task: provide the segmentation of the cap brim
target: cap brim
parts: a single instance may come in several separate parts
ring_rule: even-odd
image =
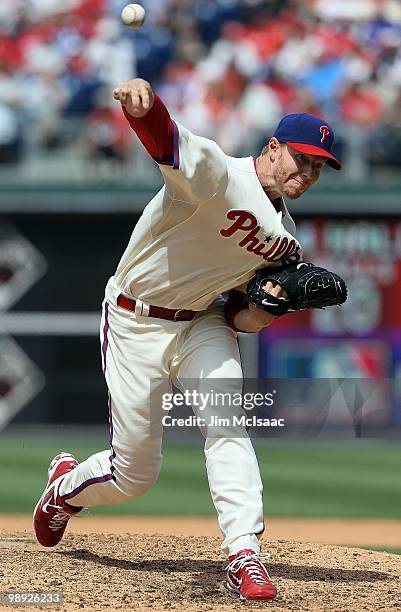
[[[285,143],[297,151],[303,153],[311,155],[324,157],[327,158],[327,164],[339,171],[342,167],[342,163],[338,160],[330,153],[324,149],[316,146],[302,143],[289,142]]]

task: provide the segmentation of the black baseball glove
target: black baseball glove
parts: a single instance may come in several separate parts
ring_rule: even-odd
[[[278,268],[266,268],[258,270],[247,286],[247,301],[276,317],[289,313],[311,308],[322,308],[333,305],[339,305],[345,302],[347,298],[347,288],[343,279],[334,273],[310,263],[302,262],[297,264],[293,264]],[[279,284],[285,290],[287,297],[275,297],[263,289],[268,281]]]

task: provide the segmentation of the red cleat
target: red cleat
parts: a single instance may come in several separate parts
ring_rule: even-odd
[[[43,494],[39,500],[35,508],[33,517],[34,528],[38,542],[44,546],[51,547],[59,543],[63,536],[68,522],[71,517],[79,512],[82,508],[74,509],[61,501],[58,491],[64,476],[78,465],[77,461],[70,453],[61,453],[54,458],[51,463],[48,470],[49,478]]]
[[[246,549],[239,552],[235,555],[229,557],[229,563],[226,568],[227,572],[227,588],[231,597],[239,597],[243,600],[257,600],[262,601],[274,599],[277,594],[277,589],[271,581],[266,569],[261,560],[262,556],[267,561],[269,556],[258,553],[250,549]]]

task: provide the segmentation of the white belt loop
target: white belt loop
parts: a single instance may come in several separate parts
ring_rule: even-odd
[[[138,316],[142,316],[147,317],[149,316],[150,306],[148,303],[144,302],[138,298],[135,298],[135,315]]]
[[[145,303],[147,302],[142,302],[142,316],[149,317],[150,305],[151,304]]]
[[[142,315],[143,303],[140,299],[136,298],[135,299],[135,314],[136,316],[140,316]]]

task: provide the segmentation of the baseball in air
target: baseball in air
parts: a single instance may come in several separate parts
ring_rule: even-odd
[[[140,28],[143,24],[145,20],[146,14],[145,9],[141,5],[137,4],[127,4],[123,9],[121,13],[121,19],[125,26],[132,29],[136,29]]]

